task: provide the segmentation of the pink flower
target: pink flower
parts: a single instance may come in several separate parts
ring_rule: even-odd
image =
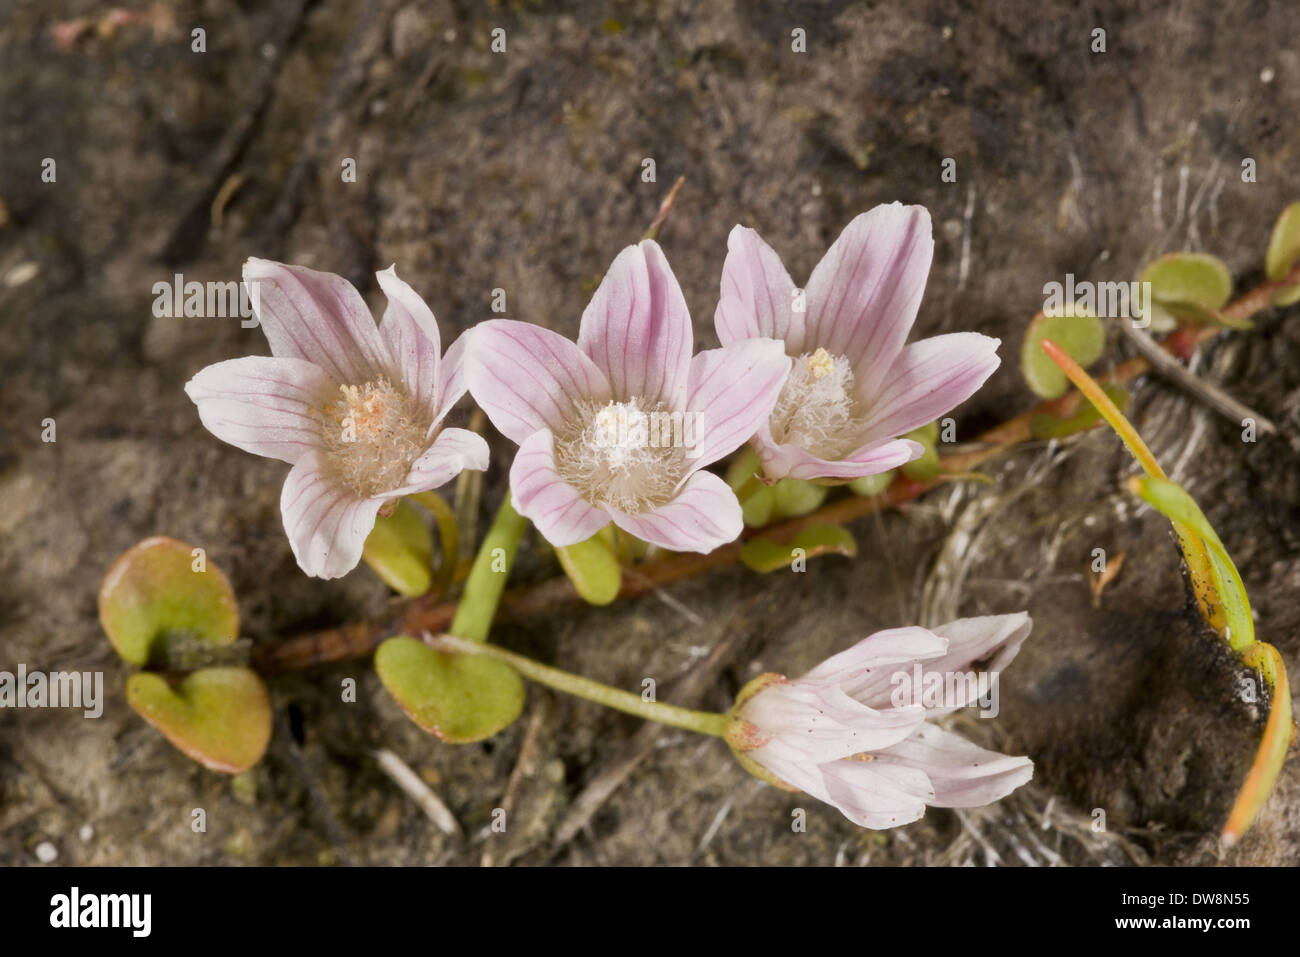
[[[437,323],[427,304],[391,268],[376,275],[389,301],[379,327],[356,289],[339,275],[250,258],[242,272],[273,354],[218,362],[200,371],[185,387],[207,429],[220,439],[246,451],[292,464],[280,497],[284,525],[297,561],[305,573],[326,579],[340,577],[356,566],[380,508],[404,495],[439,487],[466,469],[486,470],[489,450],[483,438],[464,429],[438,427],[465,389],[461,367],[461,339],[442,358]]]
[[[509,475],[514,505],[556,547],[579,543],[612,522],[636,537],[671,550],[707,552],[738,537],[743,525],[740,505],[725,481],[702,469],[743,445],[770,413],[789,367],[778,341],[754,338],[693,356],[693,328],[681,290],[658,244],[648,240],[620,252],[582,315],[577,345],[544,327],[508,320],[491,320],[474,327],[466,354],[466,378],[473,397],[501,433],[520,446]]]
[[[923,454],[921,444],[897,437],[933,421],[970,397],[998,366],[997,340],[974,333],[954,333],[905,344],[919,308],[933,252],[930,216],[922,206],[880,205],[852,220],[818,264],[800,295],[778,256],[752,229],[736,226],[730,234],[714,325],[724,346],[763,336],[781,339],[791,360],[791,374],[770,416],[758,430],[754,443],[768,479],[852,479],[887,471]]]
[[[881,829],[909,823],[922,817],[926,806],[971,807],[995,802],[1032,778],[1032,761],[986,750],[926,720],[975,703],[969,682],[951,680],[981,661],[988,672],[997,673],[1013,659],[1030,631],[1031,621],[1026,614],[961,619],[931,631],[914,626],[875,633],[793,681],[776,674],[760,675],[739,693],[725,738],[745,768],[770,783],[807,793],[838,808],[849,819],[864,827]],[[926,675],[938,675],[956,694],[936,708],[919,703],[896,705],[897,691],[919,661]]]

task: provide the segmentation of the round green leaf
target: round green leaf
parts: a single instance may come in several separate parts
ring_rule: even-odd
[[[795,479],[782,479],[770,488],[772,503],[772,519],[780,519],[800,517],[817,509],[825,500],[830,491],[829,487]]]
[[[847,484],[849,488],[856,495],[867,497],[872,497],[883,493],[892,482],[897,474],[897,469],[858,478]]]
[[[772,486],[762,486],[755,490],[742,504],[742,514],[744,523],[747,527],[756,528],[765,526],[775,521],[775,495]]]
[[[747,527],[762,527],[775,520],[775,496],[771,486],[762,485],[752,491],[742,503],[742,512],[744,523]],[[747,445],[729,465],[724,478],[731,488],[738,493],[750,482],[751,478],[762,471],[761,463],[756,453]]]
[[[129,663],[144,666],[160,643],[173,636],[185,636],[218,645],[230,644],[238,638],[239,616],[233,592],[223,573],[207,560],[202,550],[173,538],[157,537],[141,541],[115,560],[101,586],[98,599],[100,622],[117,653]]]
[[[1265,265],[1268,278],[1275,281],[1284,278],[1300,258],[1300,201],[1286,207],[1274,226],[1266,254]],[[1281,307],[1291,305],[1300,300],[1300,284],[1274,293],[1272,300],[1274,306]]]
[[[174,688],[160,675],[148,672],[135,673],[127,680],[127,703],[187,756],[214,771],[235,774],[248,770],[261,759],[269,742],[272,725],[271,705],[266,687],[258,675],[250,669],[241,667],[205,668],[190,674]]]
[[[921,456],[902,465],[901,470],[905,476],[916,481],[928,481],[938,476],[942,470],[935,444],[938,436],[938,423],[931,423],[909,433],[904,437],[918,442],[926,449]]]
[[[1069,383],[1063,372],[1041,349],[1042,339],[1050,339],[1056,343],[1080,365],[1086,367],[1099,359],[1105,347],[1105,328],[1101,320],[1067,303],[1062,314],[1050,316],[1040,313],[1031,320],[1022,344],[1020,359],[1021,371],[1030,389],[1037,395],[1046,399],[1058,398],[1066,392]]]
[[[1148,264],[1139,275],[1139,282],[1151,282],[1151,297],[1162,303],[1187,304],[1209,310],[1219,310],[1231,297],[1232,277],[1226,265],[1216,257],[1204,253],[1182,252],[1165,255]]]
[[[491,737],[512,723],[522,711],[525,694],[522,680],[515,670],[504,663],[490,658],[442,653],[411,637],[400,635],[381,644],[374,657],[375,668],[385,687],[408,716],[422,729],[450,743],[467,743]]]
[[[1288,274],[1300,257],[1300,201],[1287,206],[1277,220],[1271,234],[1265,260],[1266,274],[1270,280],[1280,280]]]
[[[431,532],[416,509],[404,500],[400,500],[392,515],[377,517],[374,528],[365,541],[362,557],[387,585],[402,596],[411,597],[425,594],[432,585],[433,541]]]

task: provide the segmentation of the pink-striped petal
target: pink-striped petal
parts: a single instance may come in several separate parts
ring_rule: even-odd
[[[250,291],[257,317],[276,357],[305,359],[319,366],[341,384],[361,384],[389,371],[392,362],[373,318],[357,290],[339,275],[250,257],[244,265],[243,278]]]
[[[769,685],[753,695],[740,709],[739,717],[751,723],[764,735],[772,735],[771,740],[746,755],[766,765],[771,755],[779,755],[779,760],[815,765],[890,746],[906,739],[925,718],[925,709],[917,705],[877,710],[864,706],[833,684],[800,680]]]
[[[803,352],[806,312],[793,310],[795,286],[779,257],[755,230],[737,225],[728,236],[728,250],[722,273],[720,300],[715,313],[715,329],[723,346],[748,338],[768,337],[782,340],[788,353],[795,357]]]
[[[687,394],[689,366],[693,344],[693,328],[682,292],[657,242],[647,240],[624,249],[613,262],[583,314],[577,344],[606,375],[614,397],[618,402],[640,397],[647,404],[662,402],[673,412],[684,408]]]
[[[918,727],[910,737],[875,754],[876,763],[915,769],[927,774],[935,793],[926,803],[941,807],[975,807],[987,805],[1003,798],[1033,778],[1033,763],[1029,758],[1011,756],[979,747],[963,737],[926,722]]]
[[[1033,626],[1027,611],[1010,614],[959,619],[935,628],[933,632],[948,641],[948,650],[944,656],[928,663],[925,667],[939,670],[963,670],[978,665],[990,671],[1001,671],[1015,658]]]
[[[334,483],[322,468],[318,454],[313,450],[300,458],[290,471],[282,490],[281,508],[285,529],[298,564],[306,574],[325,579],[339,578],[355,568],[360,559],[365,541],[373,528],[378,510],[389,496],[362,498]]]
[[[873,760],[846,759],[820,766],[823,794],[814,794],[838,808],[845,817],[860,826],[875,829],[886,829],[914,822],[924,815],[926,805],[935,799],[934,789],[927,775],[919,769]]]
[[[441,379],[437,407],[434,420],[435,426],[446,416],[467,391],[467,383],[465,375],[465,355],[471,332],[465,332],[458,337],[447,350],[441,361],[440,368]]]
[[[903,347],[918,312],[932,259],[934,246],[929,212],[923,207],[895,203],[876,207],[851,221],[815,268],[806,288],[807,312],[803,352],[823,347],[831,354],[847,356],[861,387],[872,393]]]
[[[510,482],[513,505],[520,514],[529,519],[543,536],[554,546],[563,547],[584,541],[610,523],[610,515],[592,506],[558,474],[555,463],[553,434],[544,428],[525,439],[520,445],[510,471]]]
[[[948,640],[927,629],[914,626],[908,626],[879,631],[861,640],[849,648],[825,660],[798,680],[833,683],[855,698],[859,697],[858,690],[869,680],[896,670],[887,666],[939,658],[948,652]]]
[[[999,672],[1015,657],[1031,630],[1032,622],[1025,612],[1012,614],[961,619],[931,629],[936,637],[947,644],[942,654],[916,659],[922,662],[922,683],[926,674],[934,673],[944,676],[946,688],[949,683],[946,676],[973,674],[977,671]],[[863,676],[845,686],[845,690],[856,699],[871,707],[882,708],[892,705],[895,685],[892,679],[898,669],[884,668]],[[941,715],[972,703],[966,700],[970,686],[964,681],[955,681],[950,682],[957,698],[941,707],[929,709],[930,716]],[[907,685],[917,697],[923,689],[914,687],[915,682],[910,676]]]
[[[743,529],[743,519],[740,505],[733,490],[720,477],[705,471],[695,471],[683,484],[674,498],[664,505],[632,515],[608,506],[607,510],[618,526],[638,538],[672,551],[709,552],[736,539]]]
[[[483,437],[471,431],[457,428],[449,428],[441,431],[432,445],[413,464],[403,487],[388,493],[389,498],[439,488],[466,469],[482,471],[487,469],[489,462],[489,448]]]
[[[794,478],[804,480],[823,478],[847,480],[881,473],[900,466],[922,455],[925,449],[920,443],[905,439],[872,441],[842,459],[833,461],[822,459],[795,445],[776,443],[772,437],[769,422],[764,420],[754,438],[754,447],[763,465],[764,474],[770,479]]]
[[[863,394],[868,406],[868,418],[864,426],[865,441],[879,441],[903,434],[939,418],[973,395],[998,367],[1000,360],[996,353],[1000,340],[975,333],[952,333],[926,339],[907,345],[890,368],[875,393]]]
[[[397,276],[394,265],[376,274],[380,286],[388,301],[379,329],[394,364],[390,374],[397,378],[411,397],[432,417],[437,413],[438,405],[440,365],[440,336],[434,315],[422,298],[404,281]]]
[[[338,385],[320,368],[303,359],[251,356],[217,363],[204,368],[185,385],[185,392],[196,404],[203,425],[218,438],[245,451],[293,464],[319,444],[320,428],[317,411],[336,398]]]
[[[690,391],[686,406],[688,413],[695,417],[694,446],[688,450],[691,468],[697,469],[721,459],[748,441],[769,418],[789,372],[790,362],[778,340],[767,338],[742,339],[721,349],[707,350],[696,355],[690,362]]]
[[[529,323],[511,320],[488,320],[471,329],[465,353],[465,380],[473,397],[499,431],[519,445],[541,429],[563,430],[578,417],[575,404],[586,399],[601,404],[610,400],[610,389],[604,374],[590,358],[573,343],[557,333]]]

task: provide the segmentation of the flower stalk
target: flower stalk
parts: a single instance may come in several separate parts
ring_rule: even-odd
[[[453,582],[458,562],[459,550],[459,535],[455,512],[442,496],[432,491],[423,491],[407,496],[413,501],[422,506],[432,514],[438,528],[441,557],[432,591],[438,595],[445,594]]]
[[[450,631],[457,636],[477,642],[485,642],[502,596],[507,578],[521,539],[530,523],[513,508],[509,493],[507,493],[479,549],[465,584],[465,588],[450,625]]]
[[[508,664],[528,679],[566,694],[585,699],[640,718],[683,729],[713,736],[722,737],[728,722],[728,715],[696,710],[659,702],[544,664],[494,645],[449,634],[427,637],[425,642],[438,651],[488,657]]]

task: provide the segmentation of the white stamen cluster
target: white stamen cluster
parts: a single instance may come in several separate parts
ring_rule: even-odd
[[[801,355],[793,361],[791,372],[770,417],[772,437],[779,444],[792,444],[824,460],[835,460],[857,449],[866,414],[854,394],[854,374],[847,359],[842,356],[833,356],[820,346],[815,352]]]
[[[559,475],[593,505],[608,504],[629,514],[635,514],[671,500],[685,468],[684,448],[669,442],[656,440],[653,417],[667,416],[667,407],[660,404],[642,408],[640,400],[634,398],[626,402],[610,402],[604,405],[588,401],[580,406],[574,427],[565,434],[556,436],[555,451],[556,465]]]
[[[342,397],[326,407],[321,414],[324,463],[338,483],[365,498],[400,487],[404,483],[413,463],[428,447],[427,434],[429,422],[405,393],[393,387],[387,379],[381,377],[364,385],[340,385]]]

